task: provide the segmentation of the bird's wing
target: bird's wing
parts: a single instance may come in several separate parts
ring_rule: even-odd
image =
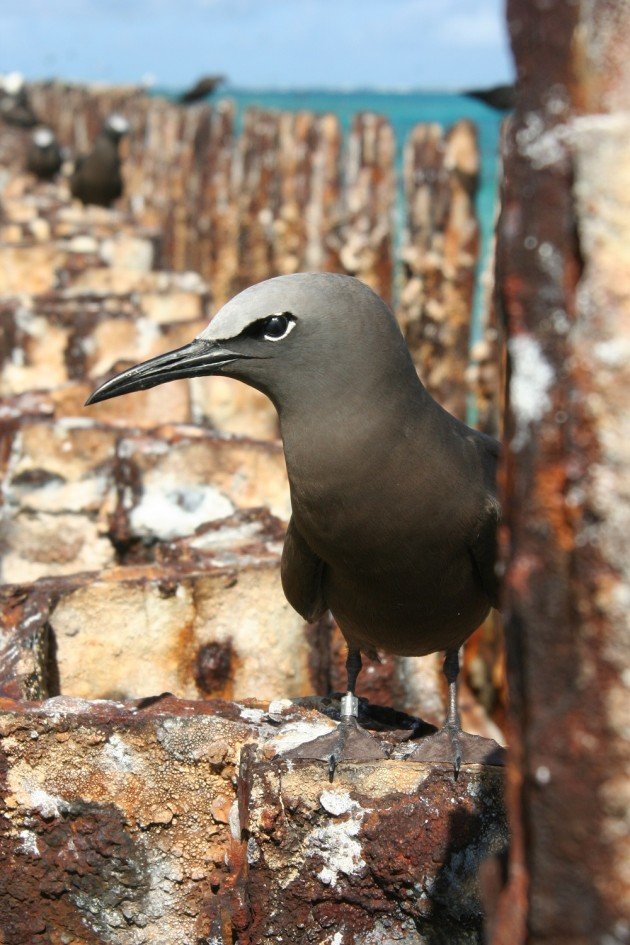
[[[501,515],[501,507],[495,494],[496,484],[496,469],[500,453],[500,444],[493,437],[475,431],[474,443],[481,459],[487,492],[481,514],[475,528],[469,545],[472,556],[479,573],[483,587],[493,607],[499,608],[500,583],[496,573],[497,539],[497,530]]]
[[[322,586],[324,563],[310,548],[298,530],[293,519],[291,517],[284,543],[281,565],[281,575],[283,590],[289,602],[302,617],[309,622],[319,619],[327,609]]]
[[[500,586],[495,567],[497,551],[497,528],[500,518],[500,506],[495,497],[488,495],[486,501],[481,519],[469,544],[470,552],[479,574],[485,592],[492,606],[499,609],[500,603],[499,596]]]

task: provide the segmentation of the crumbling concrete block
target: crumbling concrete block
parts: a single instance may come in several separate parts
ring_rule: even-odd
[[[41,294],[76,283],[84,287],[89,278],[82,275],[86,270],[111,267],[111,273],[121,273],[122,280],[134,278],[127,273],[145,272],[154,268],[156,261],[155,239],[153,235],[144,238],[139,235],[132,236],[123,232],[99,241],[94,235],[76,235],[66,240],[52,240],[48,242],[5,244],[0,247],[0,294],[15,294],[24,293]],[[115,276],[111,276],[112,290],[116,292]]]
[[[324,764],[283,760],[283,753],[296,737],[295,726],[288,725],[258,751],[253,745],[243,749],[239,785],[240,834],[246,845],[247,864],[240,869],[241,910],[232,912],[232,930],[241,945],[313,942],[343,945],[400,941],[416,945],[433,940],[455,945],[481,941],[483,913],[477,886],[477,872],[484,857],[505,849],[506,831],[501,799],[502,785],[501,767],[467,765],[456,782],[449,765],[427,765],[403,761],[404,749],[392,749],[399,757],[376,763],[340,764],[333,784],[327,783]],[[266,761],[275,750],[276,758]]]
[[[278,439],[278,417],[272,404],[262,394],[228,378],[198,378],[170,385],[168,389],[153,389],[128,396],[123,412],[119,401],[100,403],[86,411],[84,401],[97,384],[115,371],[191,341],[208,323],[208,293],[205,284],[192,274],[141,273],[125,273],[122,285],[119,279],[120,271],[102,268],[84,272],[76,285],[62,291],[34,297],[14,296],[0,300],[0,361],[3,366],[0,382],[0,394],[5,400],[31,390],[54,392],[49,410],[57,417],[87,417],[126,426],[155,426],[165,421],[201,423],[214,430],[263,439]],[[123,294],[109,292],[115,288]]]
[[[92,425],[56,424],[34,422],[17,429],[9,439],[2,488],[5,505],[0,531],[2,553],[2,576],[5,581],[30,581],[46,574],[65,574],[80,570],[97,570],[115,561],[114,549],[107,537],[107,510],[114,500],[113,465],[116,441],[114,431]]]
[[[225,433],[265,440],[279,440],[279,422],[275,408],[268,398],[258,391],[234,379],[218,376],[207,378],[193,378],[190,382],[191,408],[192,417],[195,422]]]
[[[279,444],[218,437],[193,426],[187,427],[164,427],[154,433],[128,435],[121,438],[118,447],[122,478],[117,513],[124,521],[121,527],[131,537],[166,540],[191,533],[197,527],[209,521],[230,516],[237,508],[264,507],[286,523],[290,516],[290,503],[283,452]]]
[[[226,877],[225,859],[231,842],[228,822],[235,795],[234,779],[239,748],[257,732],[247,710],[229,703],[195,704],[166,700],[146,708],[59,698],[28,708],[3,699],[0,717],[0,750],[2,758],[2,809],[0,819],[0,842],[4,867],[0,879],[0,910],[3,940],[8,945],[32,945],[36,942],[69,942],[87,945],[113,940],[120,944],[187,945],[202,938],[196,930],[204,918],[207,901],[213,899]]]
[[[54,579],[48,577],[30,585],[5,585],[2,592],[5,653],[12,654],[3,683],[4,691],[24,695],[35,687],[27,654],[34,633],[48,634],[49,656],[38,687],[41,692],[50,683],[51,692],[91,699],[147,697],[167,690],[185,698],[242,697],[252,693],[261,698],[307,696],[313,693],[319,641],[316,628],[310,629],[286,601],[280,585],[278,553],[262,557],[232,555],[233,567],[219,566],[207,551],[202,571],[166,563],[161,566],[130,567]],[[224,542],[233,550],[237,542],[224,532]]]
[[[137,293],[137,279],[130,293],[121,295],[75,294],[67,291],[32,297],[9,297],[0,302],[0,315],[2,319],[2,349],[0,356],[4,362],[0,393],[5,396],[29,390],[53,389],[68,381],[95,383],[113,370],[114,366],[147,358],[191,339],[206,325],[207,317],[204,312],[205,294],[175,292],[175,301],[169,299],[168,293]],[[189,321],[182,318],[180,309],[170,322],[163,319],[178,302],[194,318]],[[169,285],[176,289],[177,282],[173,279]]]
[[[475,872],[485,854],[504,850],[506,837],[501,797],[501,768],[467,764],[455,783],[450,764],[408,762],[403,729],[378,736],[393,758],[378,763],[340,764],[334,784],[328,783],[326,764],[285,760],[286,751],[334,729],[334,722],[316,710],[292,705],[288,700],[239,705],[231,702],[191,703],[165,697],[128,704],[59,698],[25,706],[4,698],[0,704],[0,749],[2,780],[0,843],[5,864],[0,881],[3,933],[7,945],[29,945],[36,941],[65,941],[85,945],[111,940],[123,945],[184,945],[205,941],[221,943],[313,942],[341,945],[403,941],[420,945],[430,939],[464,945],[481,942],[481,916]]]

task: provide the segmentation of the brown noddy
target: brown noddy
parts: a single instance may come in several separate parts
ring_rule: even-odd
[[[406,343],[391,311],[371,289],[353,277],[323,273],[301,273],[273,278],[246,289],[222,307],[199,336],[189,344],[124,371],[103,384],[88,400],[89,404],[179,378],[218,374],[234,377],[267,394],[278,411],[292,501],[292,514],[283,549],[281,573],[285,596],[306,621],[314,622],[330,608],[348,644],[348,691],[342,702],[342,723],[335,732],[298,749],[300,756],[328,759],[331,775],[339,758],[383,757],[381,746],[357,725],[358,703],[354,691],[363,653],[375,655],[377,649],[408,656],[446,651],[444,669],[449,685],[449,710],[442,730],[421,740],[412,757],[454,761],[456,774],[462,761],[486,760],[490,741],[461,733],[456,691],[459,648],[498,602],[495,551],[499,508],[494,487],[499,443],[465,425],[438,405],[419,380]]]
[[[108,117],[95,141],[91,152],[87,155],[78,157],[70,183],[71,193],[85,204],[93,204],[108,207],[123,194],[123,189],[119,144],[121,138],[129,132],[129,123],[122,115],[115,113]]]
[[[200,78],[189,88],[182,93],[178,100],[180,104],[189,104],[196,103],[203,100],[215,91],[217,87],[225,81],[225,76],[221,75],[205,75]]]
[[[41,180],[52,180],[60,170],[62,163],[62,153],[54,134],[49,128],[38,128],[33,133],[26,157],[26,169]]]
[[[22,128],[30,128],[37,125],[39,121],[30,103],[23,76],[19,73],[13,72],[3,78],[0,84],[0,115],[5,123],[12,126]]]

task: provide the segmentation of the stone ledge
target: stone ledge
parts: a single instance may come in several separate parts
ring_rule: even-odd
[[[3,872],[2,908],[7,945],[54,941],[83,945],[114,940],[118,945],[216,943],[220,945],[265,945],[272,942],[347,945],[442,941],[452,945],[480,943],[482,918],[475,877],[483,856],[505,849],[506,835],[501,797],[502,769],[466,764],[455,783],[450,765],[389,760],[362,764],[340,763],[333,786],[328,783],[325,764],[284,760],[284,751],[331,729],[335,723],[320,711],[283,700],[270,703],[186,702],[165,696],[128,704],[60,698],[29,704],[0,699],[0,745],[4,785],[0,840],[9,869]],[[375,736],[393,747],[409,736],[398,715]]]

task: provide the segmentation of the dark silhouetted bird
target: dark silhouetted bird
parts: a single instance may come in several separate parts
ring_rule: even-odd
[[[30,103],[23,78],[19,73],[10,73],[0,81],[0,115],[5,123],[14,127],[27,128],[35,127],[39,121]]]
[[[54,134],[49,128],[37,128],[32,135],[32,139],[27,152],[26,161],[27,170],[42,180],[52,180],[58,173],[62,164],[62,153]]]
[[[221,75],[210,75],[202,77],[192,86],[183,93],[179,98],[180,104],[191,104],[201,101],[214,92],[219,85],[225,81],[225,77]]]
[[[514,109],[515,105],[515,96],[516,88],[514,84],[504,84],[482,89],[465,90],[462,94],[468,97],[474,98],[482,102],[492,108],[498,111],[510,111]]]
[[[106,120],[98,136],[90,153],[77,159],[70,184],[72,194],[85,204],[93,204],[108,207],[123,194],[123,184],[119,151],[119,143],[122,137],[129,132],[129,123],[122,115],[112,114]]]
[[[361,281],[345,276],[314,272],[277,277],[248,288],[223,306],[200,335],[188,345],[127,370],[100,386],[88,404],[178,378],[217,374],[234,377],[267,394],[278,410],[293,507],[282,557],[282,583],[289,602],[308,621],[315,621],[330,608],[348,644],[348,692],[342,701],[342,723],[336,731],[299,748],[300,756],[328,758],[331,772],[339,759],[383,756],[380,744],[356,724],[358,706],[354,691],[363,653],[374,656],[377,650],[410,656],[444,650],[450,700],[446,723],[439,733],[421,739],[412,757],[453,761],[457,772],[461,761],[483,761],[496,743],[462,733],[457,706],[458,649],[498,602],[494,563],[499,506],[494,492],[499,443],[459,421],[437,404],[420,381],[397,322],[385,303]]]

